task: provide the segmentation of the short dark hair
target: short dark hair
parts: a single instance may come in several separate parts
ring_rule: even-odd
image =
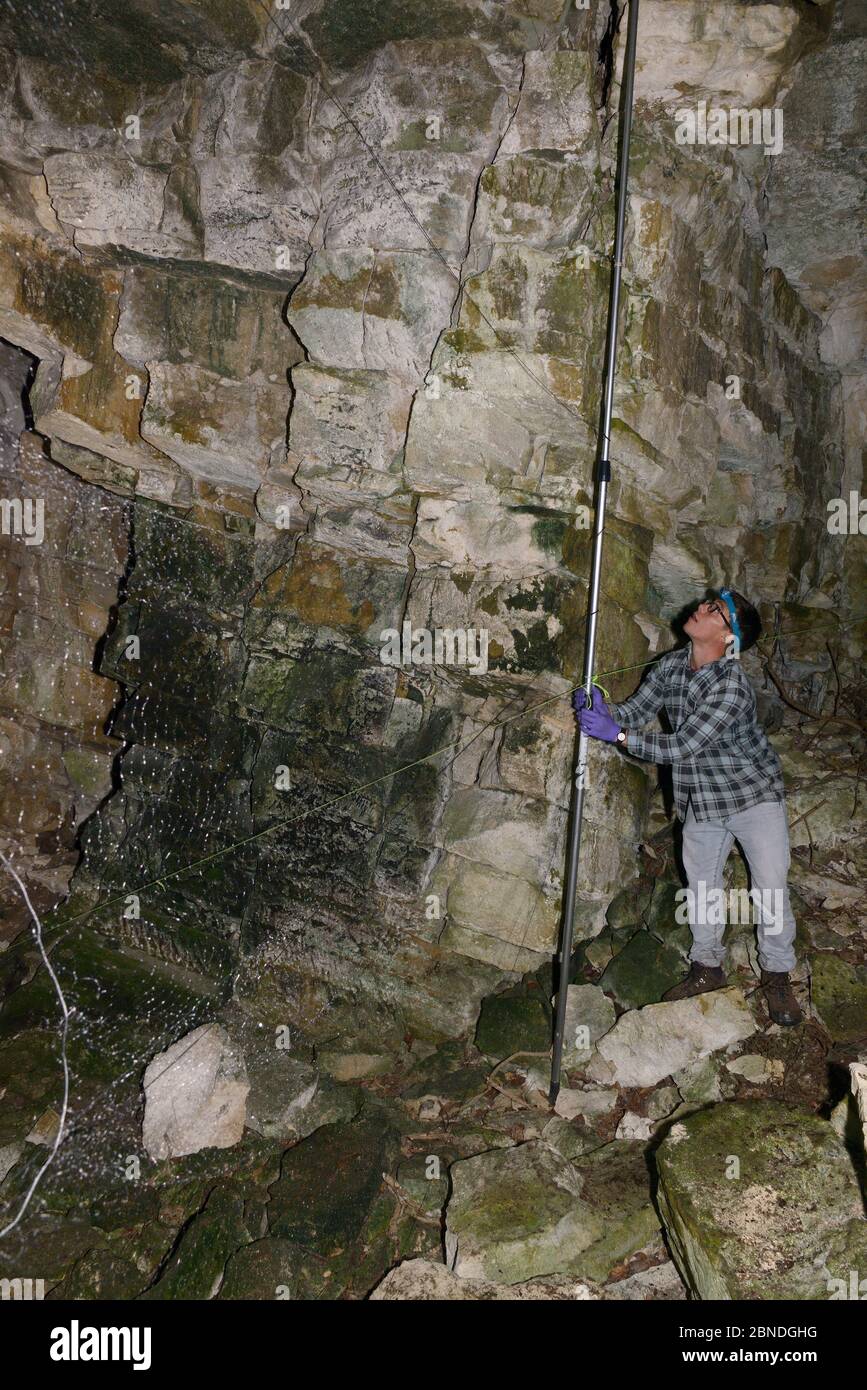
[[[729,590],[734,603],[741,634],[740,651],[746,651],[756,643],[762,632],[762,624],[760,616],[755,607],[742,595],[736,591]]]

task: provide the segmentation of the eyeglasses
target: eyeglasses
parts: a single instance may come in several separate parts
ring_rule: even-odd
[[[733,630],[730,622],[722,605],[716,601],[709,601],[706,606],[708,612],[714,612],[718,613],[722,616],[726,626],[731,631]]]

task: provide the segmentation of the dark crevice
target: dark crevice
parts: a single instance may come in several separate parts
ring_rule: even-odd
[[[607,112],[611,89],[614,77],[616,40],[619,33],[620,22],[627,6],[618,6],[617,0],[609,0],[609,12],[606,25],[597,52],[597,82],[599,93],[598,105],[603,111]],[[606,115],[604,119],[606,127],[611,115]]]

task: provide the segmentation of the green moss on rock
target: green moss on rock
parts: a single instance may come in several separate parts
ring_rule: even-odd
[[[304,24],[315,50],[327,63],[349,68],[363,60],[371,51],[386,43],[410,39],[442,40],[462,36],[470,30],[470,16],[462,6],[443,0],[428,3],[424,0],[327,0],[319,13],[309,17]]]
[[[509,995],[493,995],[483,1001],[475,1037],[476,1044],[480,1051],[497,1062],[517,1052],[545,1051],[550,1044],[550,1024],[542,999]]]
[[[859,968],[835,955],[818,953],[811,958],[813,1004],[820,1018],[836,1042],[856,1041],[867,1036],[867,972],[863,967]]]
[[[796,1107],[770,1101],[717,1104],[675,1125],[657,1151],[658,1197],[667,1235],[682,1277],[698,1299],[810,1300],[831,1298],[833,1279],[848,1278],[849,1270],[867,1268],[867,1225],[854,1168],[844,1145],[828,1122]]]
[[[284,1154],[279,1180],[273,1185],[268,1210],[269,1229],[274,1236],[294,1241],[327,1256],[351,1243],[360,1234],[380,1191],[383,1171],[391,1167],[397,1156],[397,1135],[379,1121],[361,1119],[350,1125],[326,1125]]]
[[[659,1002],[665,992],[682,978],[685,972],[685,956],[675,948],[661,942],[647,930],[639,930],[633,934],[626,945],[614,957],[605,970],[599,982],[601,988],[612,995],[621,1007],[627,1009],[638,1009],[649,1003]]]

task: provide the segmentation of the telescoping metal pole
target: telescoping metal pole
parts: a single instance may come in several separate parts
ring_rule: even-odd
[[[604,394],[597,461],[597,486],[588,601],[588,615],[583,667],[584,685],[589,688],[594,670],[604,527],[608,484],[610,480],[610,439],[617,347],[619,306],[626,208],[639,0],[629,0],[629,13],[622,81],[622,129],[618,160],[616,221],[605,352]],[[588,739],[582,732],[579,737],[571,804],[565,891],[558,958],[559,970],[556,1018],[549,1099],[553,1106],[559,1093],[565,1023],[569,968],[573,942],[575,901],[585,794]]]

